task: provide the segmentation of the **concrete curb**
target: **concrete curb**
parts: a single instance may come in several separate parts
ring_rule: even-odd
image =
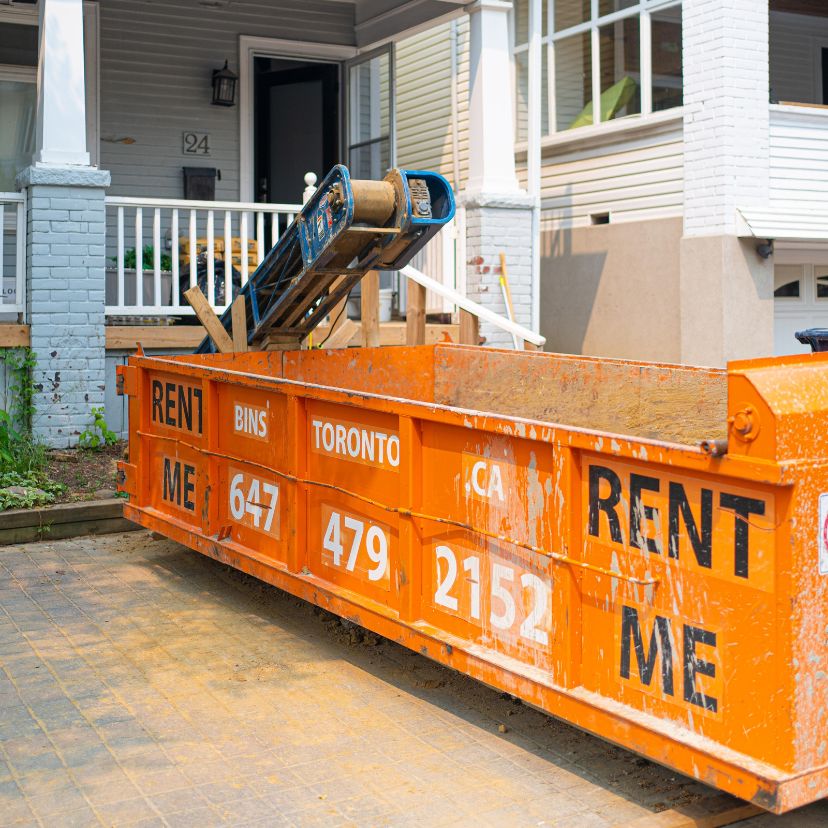
[[[118,497],[99,500],[69,503],[30,509],[9,510],[0,513],[0,545],[23,543],[40,540],[63,539],[86,535],[94,535],[135,530],[142,528],[123,517],[123,500]]]

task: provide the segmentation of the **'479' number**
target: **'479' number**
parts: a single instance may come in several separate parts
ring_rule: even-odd
[[[323,536],[323,549],[331,553],[331,561],[334,567],[344,569],[348,572],[364,572],[370,582],[387,580],[389,557],[389,541],[387,530],[382,526],[366,522],[351,515],[343,514],[335,510],[330,510],[326,525],[323,510],[323,524],[325,528]],[[372,565],[366,567],[362,560],[366,557]]]

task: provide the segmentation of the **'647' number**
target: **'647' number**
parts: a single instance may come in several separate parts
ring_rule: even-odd
[[[458,562],[454,550],[444,544],[435,547],[437,585],[434,594],[434,603],[457,614],[467,614],[473,621],[480,621],[483,614],[483,600],[488,607],[488,621],[495,629],[503,631],[511,630],[520,616],[519,635],[523,638],[542,645],[549,645],[549,634],[545,628],[551,590],[550,582],[533,573],[519,570],[502,562],[491,561],[488,582],[488,594],[483,598],[481,586],[481,559],[476,555],[469,555],[462,560],[463,574],[462,581],[468,586],[468,607],[460,608],[458,596],[452,593],[458,577]]]
[[[230,513],[234,519],[255,529],[269,533],[273,528],[278,537],[278,518],[274,527],[274,517],[278,515],[277,506],[279,491],[279,487],[272,483],[238,472],[231,479],[229,491],[229,501]]]

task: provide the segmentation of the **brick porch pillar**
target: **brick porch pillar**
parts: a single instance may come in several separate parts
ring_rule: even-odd
[[[18,175],[17,185],[28,193],[27,236],[27,317],[31,331],[31,347],[36,357],[33,433],[52,448],[77,444],[79,434],[92,424],[91,408],[104,404],[105,368],[105,222],[104,193],[110,182],[109,173],[90,166],[86,143],[82,0],[40,0],[37,139],[33,164]]]
[[[91,408],[104,405],[105,369],[104,293],[105,289],[105,222],[104,195],[110,173],[91,168],[31,166],[22,172],[17,185],[28,190],[27,237],[27,312],[31,333],[31,347],[37,359],[34,375],[35,388],[33,426],[35,436],[51,447],[66,447],[77,443],[78,435],[92,423]]]

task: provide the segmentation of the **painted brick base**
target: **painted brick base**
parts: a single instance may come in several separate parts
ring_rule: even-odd
[[[506,253],[506,262],[516,321],[530,329],[532,316],[531,309],[532,215],[531,200],[524,198],[503,199],[489,198],[484,202],[466,203],[466,251],[467,265],[466,290],[468,297],[506,318],[507,312],[500,284],[500,252]],[[510,334],[485,322],[481,322],[481,332],[489,346],[510,348],[514,345]]]
[[[77,443],[80,433],[92,424],[91,408],[104,405],[105,375],[105,216],[104,195],[110,174],[95,169],[73,168],[30,167],[21,174],[17,184],[28,189],[27,314],[31,328],[31,347],[36,356],[33,431],[38,438],[51,447],[67,447]]]

